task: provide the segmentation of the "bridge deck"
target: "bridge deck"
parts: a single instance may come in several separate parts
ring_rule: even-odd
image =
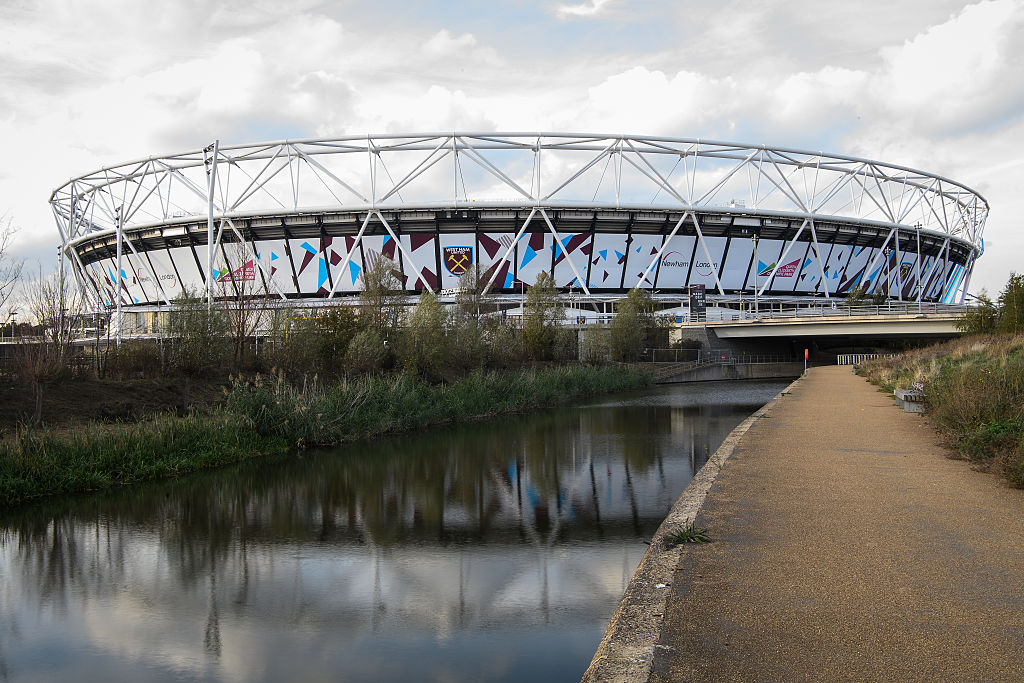
[[[973,471],[966,462],[950,460],[925,417],[900,412],[890,395],[880,393],[846,367],[817,367],[744,435],[711,490],[696,523],[709,528],[713,543],[684,550],[672,587],[651,680],[1024,680],[1024,571],[1024,491],[1009,489],[997,476]]]

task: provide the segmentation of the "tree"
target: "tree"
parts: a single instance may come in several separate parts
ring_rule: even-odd
[[[248,339],[253,337],[263,322],[266,314],[267,289],[255,258],[249,258],[243,243],[237,242],[226,246],[226,251],[232,254],[231,262],[217,280],[227,333],[231,341],[232,357],[232,365],[237,369],[241,364]]]
[[[23,267],[23,262],[10,257],[9,251],[15,234],[17,230],[13,225],[12,219],[0,217],[0,311],[4,310],[9,299],[14,291],[16,282],[20,279]],[[7,320],[13,314],[7,310]]]
[[[228,356],[228,324],[223,311],[215,306],[209,306],[205,296],[185,288],[173,301],[168,317],[167,330],[171,346],[171,364],[184,378],[184,409],[188,409],[190,405],[191,385],[194,379],[208,375],[222,367]]]
[[[459,289],[455,299],[456,304],[463,315],[474,320],[479,320],[482,314],[487,313],[491,304],[491,297],[485,294],[486,281],[479,277],[479,267],[467,271],[458,279]]]
[[[81,311],[81,298],[69,288],[67,281],[54,274],[44,277],[40,268],[38,279],[28,287],[26,303],[30,314],[43,333],[41,340],[24,342],[21,346],[22,366],[34,389],[34,422],[39,425],[42,421],[42,400],[45,386],[59,378],[68,369],[72,352],[74,321]]]
[[[368,374],[376,372],[382,368],[387,356],[386,342],[377,329],[373,327],[367,327],[355,334],[349,344],[346,355],[346,363],[351,370],[358,374]]]
[[[868,297],[867,294],[866,289],[863,284],[854,287],[847,293],[845,301],[848,306],[859,306],[864,305]]]
[[[400,271],[394,261],[384,256],[380,257],[363,271],[362,277],[364,287],[361,298],[362,313],[366,316],[367,325],[376,329],[383,339],[390,340],[401,318],[405,296]]]
[[[636,361],[649,343],[651,334],[657,327],[653,296],[646,290],[632,288],[626,297],[618,303],[616,315],[612,320],[609,329],[611,353],[614,359],[624,361]]]
[[[450,354],[446,316],[436,296],[430,292],[423,292],[418,303],[409,316],[399,347],[399,353],[405,369],[433,381],[445,379]]]
[[[1024,331],[1024,274],[1018,274],[1011,272],[1009,280],[998,298],[999,307],[997,328],[998,332],[1013,333]]]
[[[983,289],[978,298],[978,305],[970,309],[956,321],[955,325],[959,331],[965,334],[987,334],[995,331],[998,317],[998,309]]]
[[[554,280],[551,274],[543,271],[538,275],[534,285],[528,290],[524,304],[523,318],[524,316],[523,331],[524,343],[532,359],[544,358],[550,355],[555,339],[555,328],[562,315],[562,310],[558,303]]]

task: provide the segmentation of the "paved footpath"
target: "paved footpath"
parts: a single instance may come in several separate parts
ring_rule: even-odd
[[[1024,681],[1024,491],[1009,488],[997,475],[974,472],[966,462],[949,459],[925,417],[902,412],[889,397],[844,367],[817,367],[746,433],[710,491],[696,522],[709,528],[714,543],[687,548],[679,562],[654,663],[651,681],[708,680],[1007,680]]]

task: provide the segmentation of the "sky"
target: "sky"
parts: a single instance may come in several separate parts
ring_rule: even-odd
[[[456,130],[599,132],[715,139],[850,154],[917,168],[951,178],[981,192],[992,208],[984,234],[986,253],[978,262],[969,290],[996,293],[1024,266],[1024,0],[988,0],[971,4],[946,0],[758,0],[590,0],[566,3],[524,0],[482,2],[393,0],[322,2],[311,0],[172,0],[0,0],[0,135],[5,163],[0,164],[0,215],[20,229],[11,254],[47,271],[56,265],[57,230],[47,202],[51,191],[74,176],[117,162],[203,147],[216,138],[227,144],[363,133]]]

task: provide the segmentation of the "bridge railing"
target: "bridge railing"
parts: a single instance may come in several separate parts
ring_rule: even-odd
[[[858,365],[866,361],[875,359],[881,357],[894,357],[899,354],[858,353],[853,354],[837,354],[837,365]]]
[[[690,364],[694,366],[722,364],[728,365],[743,364],[759,364],[789,362],[797,360],[790,354],[754,354],[738,353],[732,350],[710,349],[648,349],[641,360],[654,363]]]
[[[767,302],[760,304],[757,311],[753,311],[754,305],[748,300],[744,300],[741,310],[720,308],[708,310],[705,322],[734,321],[746,321],[753,322],[775,319],[882,316],[905,315],[962,315],[972,308],[967,305],[892,301],[878,305],[847,305],[841,302],[814,301],[807,304],[790,305],[780,302]],[[677,316],[677,322],[689,322],[686,315]]]

